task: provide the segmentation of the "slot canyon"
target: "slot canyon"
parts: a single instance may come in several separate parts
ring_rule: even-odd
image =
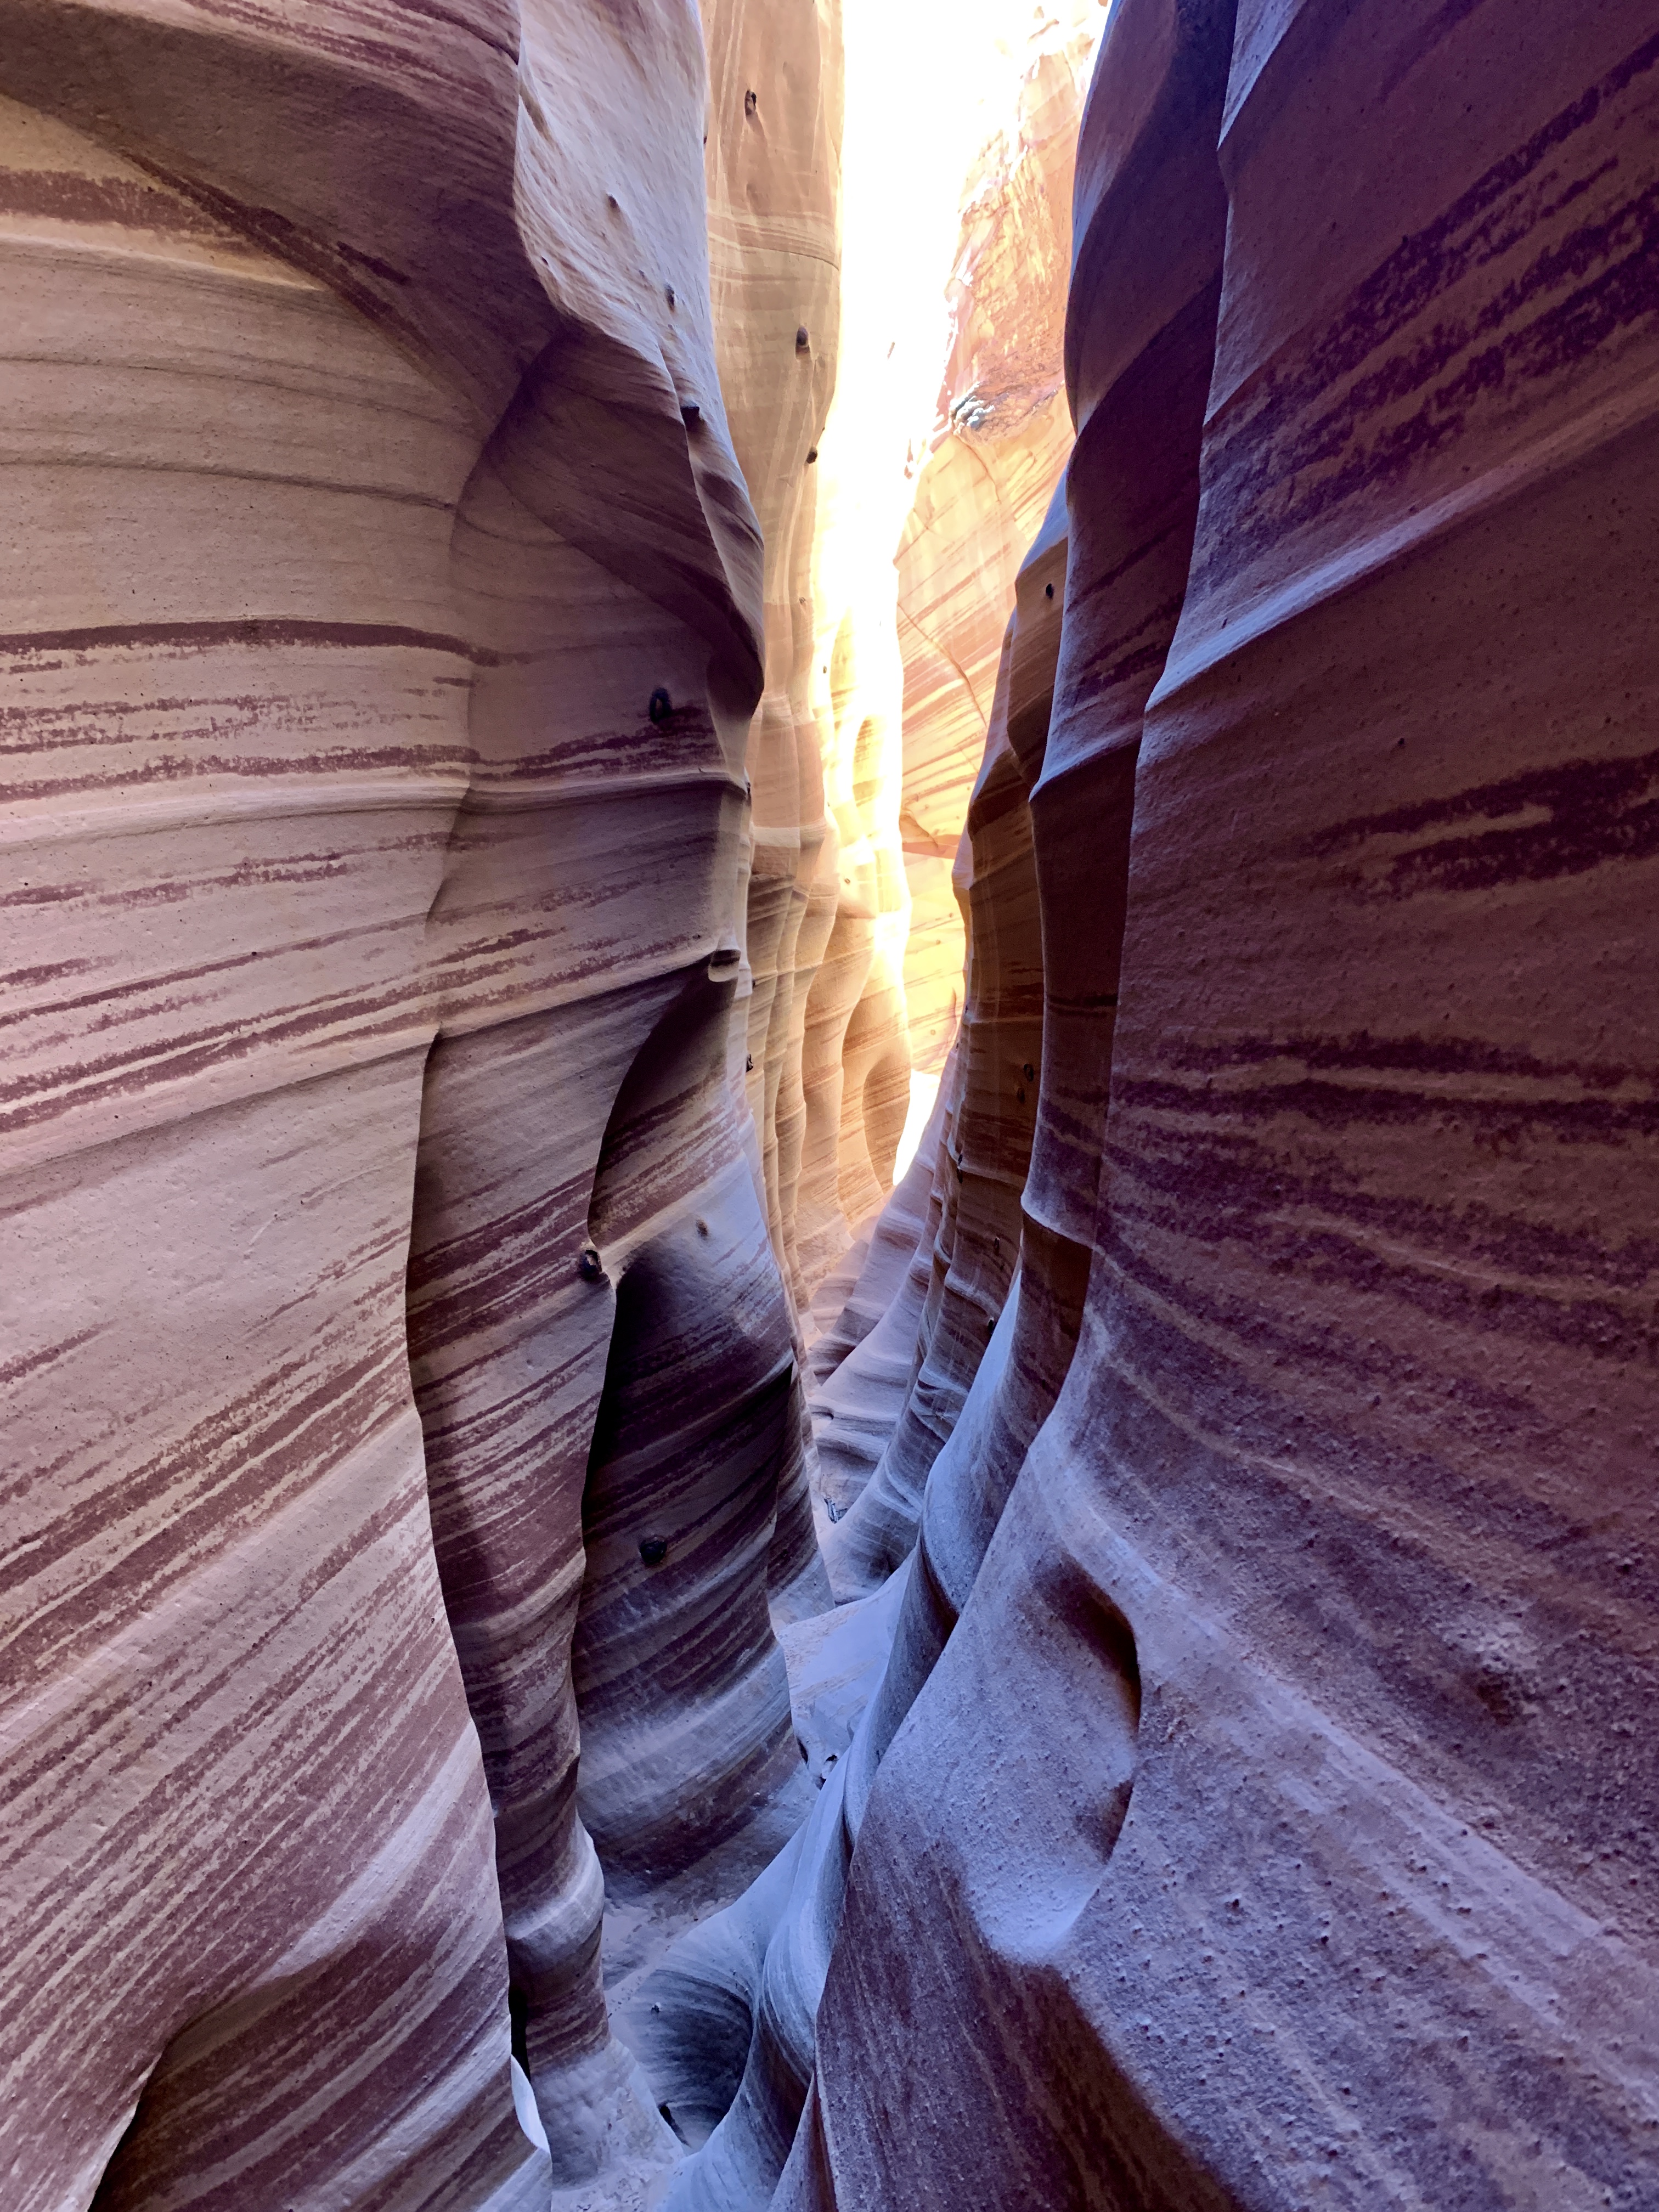
[[[0,2212],[1659,2212],[1659,8],[1639,0],[0,0]]]

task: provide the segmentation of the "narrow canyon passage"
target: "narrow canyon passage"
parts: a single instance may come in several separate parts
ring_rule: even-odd
[[[0,0],[0,2212],[1659,2212],[1659,1543],[1653,1474],[1659,1430],[1659,17],[1640,0]]]

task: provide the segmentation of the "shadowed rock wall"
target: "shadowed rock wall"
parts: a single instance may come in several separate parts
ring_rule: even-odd
[[[872,58],[868,8],[645,5],[285,9],[0,3],[0,264],[7,300],[6,915],[4,1810],[0,2136],[9,2207],[1639,2207],[1659,2193],[1651,1757],[1654,1066],[1650,1002],[1659,46],[1632,0],[1575,10],[1117,0],[1082,128],[1064,357],[1076,439],[1061,495],[939,489],[906,540],[989,705],[954,882],[969,928],[961,1022],[916,1163],[873,1221],[902,1106],[896,648],[866,560],[859,438],[903,424],[863,291],[836,271],[842,29]],[[946,389],[1034,391],[995,313],[1018,222],[970,193],[979,246]],[[810,1340],[825,1554],[815,1543],[800,1368]],[[916,761],[950,718],[919,689]]]
[[[1659,2018],[1651,1879],[1651,1557],[1653,1029],[1639,980],[1653,913],[1646,720],[1656,671],[1638,547],[1653,529],[1656,46],[1641,9],[1238,8],[1120,0],[1097,67],[1080,146],[1066,374],[1077,417],[1063,638],[1031,811],[1043,914],[1045,1051],[1019,1284],[931,1476],[885,1671],[837,1784],[857,1847],[817,2023],[815,2081],[778,2204],[1139,2207],[1637,2204],[1659,2191],[1651,2050]],[[1012,1357],[1038,1279],[1062,1325],[1028,1378]]]

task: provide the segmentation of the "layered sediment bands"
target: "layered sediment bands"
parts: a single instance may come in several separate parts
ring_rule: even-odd
[[[434,1524],[496,1802],[508,1945],[527,2066],[562,2178],[672,2148],[609,2035],[599,1974],[602,1886],[588,1833],[635,1880],[666,1877],[720,1837],[787,1754],[787,1698],[766,1610],[769,1564],[786,1582],[811,1566],[813,1549],[801,1459],[790,1328],[744,1127],[742,1065],[728,1076],[745,866],[743,754],[760,677],[760,544],[724,430],[701,258],[701,58],[688,18],[653,63],[654,94],[612,155],[621,191],[573,166],[583,132],[567,113],[614,45],[619,70],[640,64],[613,27],[558,18],[524,50],[538,123],[525,159],[540,188],[522,218],[558,273],[562,331],[532,364],[489,447],[466,508],[467,587],[507,640],[508,672],[474,691],[477,769],[431,923],[434,963],[447,992],[416,1207],[410,1336],[441,1513]],[[619,285],[568,235],[580,194],[598,203],[624,275]],[[789,1486],[783,1540],[775,1542],[781,1474]],[[439,1102],[471,1080],[470,1113]]]
[[[832,929],[807,999],[803,1058],[805,1111],[797,1238],[804,1282],[815,1285],[848,1248],[853,1222],[866,1220],[879,1208],[888,1190],[908,1105],[910,1066],[904,1025],[902,985],[878,942],[878,913],[850,869],[843,872]]]
[[[1182,606],[1197,514],[1201,428],[1212,362],[1227,208],[1212,136],[1221,16],[1178,44],[1133,132],[1116,125],[1129,66],[1116,57],[1153,30],[1146,9],[1127,15],[1110,72],[1103,69],[1079,142],[1074,210],[1074,276],[1066,332],[1066,374],[1079,431],[1063,486],[1017,581],[1008,735],[1032,782],[1030,803],[1042,921],[1044,1028],[1037,1125],[1023,1203],[1028,1233],[1045,1233],[1054,1265],[1072,1285],[1087,1273],[1099,1205],[1102,1148],[1119,999],[1136,770],[1144,708],[1164,666]],[[1062,1334],[1074,1340],[1080,1310],[1068,1301]]]
[[[583,1735],[580,1791],[583,1818],[612,1875],[660,1878],[680,1870],[740,1823],[751,1802],[798,1768],[784,1664],[768,1617],[767,1573],[786,1433],[794,1424],[794,1361],[788,1311],[732,1102],[726,1063],[737,961],[690,981],[659,1024],[618,1096],[593,1192],[593,1244],[617,1279],[617,1318],[583,1502],[587,1568],[573,1660]]]
[[[1067,0],[1031,31],[1011,111],[975,153],[963,189],[959,240],[950,280],[951,345],[898,552],[899,636],[904,659],[904,769],[902,828],[914,906],[904,976],[918,1066],[938,1071],[962,1010],[965,942],[950,873],[994,708],[1003,633],[1017,570],[1040,525],[1073,438],[1062,377],[1073,162],[1081,106],[1099,33],[1100,9],[1089,0]]]
[[[582,1264],[596,1172],[620,1087],[685,982],[723,948],[736,976],[746,866],[743,750],[761,676],[760,544],[725,429],[710,335],[702,197],[703,67],[695,19],[667,5],[624,27],[600,8],[440,17],[15,6],[0,46],[10,508],[6,903],[11,923],[7,1210],[16,1560],[8,1577],[8,1910],[6,2170],[19,2207],[106,2201],[252,2207],[295,2198],[499,2208],[544,2198],[548,2162],[517,2124],[509,2080],[502,1903],[530,2058],[562,2171],[592,2167],[617,2117],[647,2153],[665,2131],[631,2096],[599,1996],[599,1870],[576,1816],[568,1648],[583,1577],[582,1496],[617,1300]],[[791,1351],[731,1079],[702,1109],[725,1133],[710,1194],[743,1295],[700,1322],[757,1346],[728,1419],[738,1518],[757,1480],[744,1455]],[[720,1570],[761,1620],[780,1541],[769,1531]],[[793,1553],[811,1549],[799,1462],[767,1432],[768,1480],[792,1468]]]
[[[943,1209],[943,1193],[937,1178],[949,1090],[942,1090],[911,1164],[874,1223],[858,1273],[846,1290],[840,1318],[813,1345],[812,1364],[819,1380],[809,1400],[817,1444],[821,1494],[837,1518],[852,1504],[873,1473],[898,1419],[915,1371],[918,1334],[929,1285],[933,1239]]]
[[[305,268],[276,258],[228,211],[26,101],[44,97],[143,139],[144,27],[94,11],[10,11],[0,53],[5,410],[6,812],[6,1495],[3,2155],[11,2205],[118,2204],[254,2205],[349,2190],[358,2202],[533,2203],[546,2172],[514,2118],[487,1796],[440,1597],[404,1348],[402,1279],[428,1011],[419,944],[463,778],[471,657],[445,592],[449,524],[477,441],[466,408]],[[239,58],[198,24],[160,71],[184,117],[165,165]],[[243,32],[249,68],[270,57],[255,23]]]
[[[916,1366],[902,1409],[876,1470],[826,1541],[826,1559],[838,1596],[868,1594],[899,1565],[913,1544],[928,1470],[954,1423],[1008,1291],[1020,1253],[1021,1201],[1036,1111],[1036,1073],[1042,1053],[1042,977],[1039,915],[1024,774],[1006,736],[1012,632],[1005,644],[986,758],[969,805],[966,833],[972,857],[967,1005],[954,1063],[957,1073],[950,1144],[941,1148],[936,1170],[945,1188]]]
[[[744,2075],[707,2148],[680,2184],[676,2208],[769,2203],[805,2100],[815,2049],[815,2023],[848,1875],[877,1765],[954,1626],[1032,1435],[1052,1405],[1077,1336],[1089,1255],[1028,1220],[1019,1274],[981,1359],[975,1348],[966,1401],[930,1471],[915,1554],[872,1595],[838,1613],[815,1644],[794,1646],[801,1740],[827,1785],[805,1832],[738,1905],[678,1949],[659,1982],[665,2002],[679,1995],[683,2017],[718,2027],[731,2020],[734,1993],[746,1996],[750,2037]],[[1028,847],[1017,825],[1025,771],[1008,746],[989,762],[975,801],[987,916],[994,919],[990,977],[957,1041],[945,1087],[909,1175],[884,1211],[858,1287],[844,1334],[851,1340],[812,1401],[827,1497],[860,1529],[859,1499],[875,1460],[898,1423],[927,1340],[923,1322],[945,1194],[923,1166],[930,1158],[951,1175],[963,1085],[951,1078],[972,1054],[1021,1049],[1040,969]],[[1060,634],[1060,609],[1042,580],[1064,570],[1064,528],[1046,529],[1021,577],[1032,606],[1011,625],[1000,709],[1018,692],[1021,738],[1040,762]],[[1024,1062],[998,1109],[1029,1128]],[[665,2053],[661,2079],[696,2074],[679,2048]],[[922,1193],[931,1192],[931,1223],[917,1236]],[[884,1286],[890,1304],[877,1318],[872,1300]],[[1013,838],[996,838],[1012,814]]]
[[[849,1222],[867,1223],[893,1188],[895,1166],[909,1110],[912,1073],[902,978],[876,945],[862,991],[842,1036],[840,1060],[842,1106],[838,1149],[837,1196],[843,1216]],[[872,930],[880,920],[879,912],[872,916]]]
[[[942,1641],[929,1569],[893,1573],[913,1543],[917,1509],[904,1510],[884,1448],[905,1425],[920,1389],[936,1410],[954,1386],[959,1400],[977,1371],[1018,1253],[1018,1169],[1007,1207],[1006,1273],[1002,1238],[981,1223],[996,1204],[994,1176],[988,1200],[963,1188],[963,1125],[975,1106],[993,1122],[1006,1110],[1015,1153],[1029,1146],[1036,1067],[1019,1055],[1041,1049],[1041,969],[1024,777],[1004,734],[1008,654],[996,726],[969,821],[988,935],[983,970],[969,985],[969,1011],[915,1164],[878,1221],[860,1283],[868,1322],[854,1318],[811,1404],[832,1525],[828,1557],[845,1584],[869,1583],[866,1600],[808,1629],[793,1647],[798,1732],[823,1790],[811,1822],[742,1900],[679,1946],[649,1985],[673,2024],[647,2033],[654,2082],[719,2120],[671,2198],[677,2212],[769,2203],[798,2124],[812,2073],[816,2015],[840,1916],[846,1874],[875,1761],[872,1717],[853,1729],[874,1686],[884,1747]],[[1008,1099],[995,1097],[995,1069],[1009,1066]],[[939,1438],[915,1445],[925,1475]],[[746,2046],[740,2081],[732,2084],[731,2055]],[[1049,678],[1060,625],[1048,610]],[[966,1343],[952,1343],[963,1310],[971,1315]],[[896,1624],[901,1650],[882,1668]],[[884,1313],[873,1304],[878,1285],[889,1291]],[[975,1270],[980,1245],[994,1264]],[[988,1363],[1000,1381],[1006,1358]],[[939,1419],[949,1435],[955,1408]]]
[[[830,1375],[879,1321],[898,1288],[921,1232],[932,1180],[939,1131],[937,1094],[933,1111],[917,1144],[910,1163],[878,1213],[847,1252],[839,1268],[820,1285],[819,1297],[825,1319],[814,1340],[808,1361],[812,1373],[821,1381]]]
[[[7,1034],[0,1096],[7,1322],[0,2161],[11,2209],[341,2207],[580,2212],[1012,2205],[1168,2212],[1638,2208],[1659,2199],[1652,1447],[1659,1120],[1651,988],[1656,661],[1649,579],[1659,504],[1659,40],[1637,0],[1525,10],[1517,0],[1116,0],[1083,125],[1062,349],[1056,184],[1084,11],[1001,42],[988,0],[963,0],[948,40],[872,0],[710,0],[704,28],[681,0],[450,9],[0,0],[0,379]],[[884,1206],[904,1107],[903,860],[966,911],[967,975],[908,1003],[933,1121]],[[921,480],[902,559],[914,744],[902,781],[891,551]],[[957,246],[954,342],[928,459],[941,319],[918,279]]]
[[[896,1617],[891,1651],[851,1753],[848,1788],[849,1835],[855,1839],[877,1766],[961,1613],[1031,1441],[1053,1407],[1077,1344],[1091,1253],[1091,1245],[1057,1229],[1033,1200],[1042,1179],[1034,1156],[1020,1200],[1018,1273],[984,1359],[976,1368],[962,1412],[926,1475],[914,1563]],[[1073,946],[1096,947],[1103,922],[1122,909],[1109,876],[1074,864],[1062,879],[1075,894],[1067,908],[1054,897],[1054,855],[1095,840],[1098,824],[1083,810],[1047,817],[1050,889],[1041,944],[1036,945],[1032,891],[1018,846],[1015,868],[988,885],[987,908],[1000,936],[1009,1012],[1028,1020],[1033,981],[1042,988],[1044,1077],[1052,1062],[1045,1027],[1056,1003],[1065,1006]],[[1018,579],[1016,612],[1010,624],[1006,659],[1006,725],[1021,783],[1043,765],[1060,639],[1067,548],[1063,486]],[[1023,1065],[998,1111],[1019,1146],[1031,1086]],[[1003,1030],[1003,1047],[1019,1042],[1017,1031]]]
[[[1659,490],[1651,200],[1657,48],[1641,9],[1611,4],[1548,23],[1518,8],[1180,11],[1125,0],[1114,15],[1084,131],[1068,369],[1079,417],[1060,678],[1034,805],[1044,902],[1043,795],[1098,777],[1102,815],[1119,821],[1149,662],[1179,625],[1141,726],[1104,1146],[1079,1346],[945,1649],[870,1790],[817,2024],[815,2088],[777,2203],[1163,2207],[1638,2203],[1659,2188],[1650,2050],[1659,2005],[1651,1907],[1651,1510],[1642,1455],[1650,1421],[1654,1038],[1638,978],[1653,899],[1644,714],[1657,679],[1640,561]],[[1040,1127],[1027,1208],[1060,1205],[1087,1156],[1085,1060],[1052,1020],[1055,1118]],[[1227,200],[1218,293],[1215,191],[1196,190],[1218,149]],[[1203,487],[1184,584],[1176,553],[1196,465]],[[1205,405],[1205,289],[1220,306]]]
[[[801,1066],[806,1000],[834,920],[836,835],[824,811],[823,738],[811,700],[816,477],[811,464],[831,400],[838,351],[842,67],[839,8],[797,0],[782,10],[746,0],[720,0],[703,12],[709,59],[708,173],[710,267],[719,367],[738,459],[757,503],[765,547],[765,690],[750,731],[746,760],[755,808],[745,947],[755,981],[748,1011],[749,1097],[762,1139],[769,1224],[780,1261],[801,1294],[794,1224],[805,1114]]]
[[[804,0],[786,10],[726,0],[705,15],[710,57],[710,253],[720,368],[738,459],[756,496],[765,539],[766,688],[750,729],[747,763],[755,805],[746,948],[755,981],[748,1011],[750,1097],[762,1142],[772,1238],[803,1316],[817,1281],[885,1194],[908,1105],[909,1062],[899,963],[904,906],[897,828],[898,747],[884,739],[859,672],[858,622],[824,592],[818,456],[839,362],[842,278],[839,220],[843,91],[841,8]]]

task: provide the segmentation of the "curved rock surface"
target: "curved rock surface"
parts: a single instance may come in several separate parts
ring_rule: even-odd
[[[1057,695],[1031,803],[1045,922],[1044,1078],[1014,1339],[1044,1227],[1091,1259],[1076,1351],[981,1559],[959,1543],[964,1459],[977,1484],[997,1462],[992,1409],[1020,1395],[987,1366],[933,1471],[891,1660],[852,1752],[845,1800],[858,1846],[817,2025],[815,2085],[779,2205],[1504,2206],[1643,2202],[1659,2187],[1651,2050],[1658,2016],[1643,1721],[1655,1686],[1643,1607],[1652,1510],[1638,1472],[1653,1405],[1641,1199],[1652,1173],[1652,1024],[1631,1018],[1650,906],[1642,707],[1656,677],[1638,567],[1654,445],[1653,39],[1640,9],[1612,5],[1545,23],[1521,9],[1188,9],[1121,0],[1085,119],[1066,368],[1079,426]],[[1069,814],[1092,826],[1086,878],[1055,836]]]
[[[537,315],[511,222],[513,69],[489,43],[413,19],[388,26],[355,155],[341,113],[360,95],[325,34],[254,13],[235,31],[188,10],[167,28],[125,9],[9,10],[4,27],[8,678],[7,1482],[4,2157],[8,2200],[22,2208],[109,2204],[249,2204],[336,2189],[362,2203],[534,2203],[546,2182],[513,2111],[488,1796],[440,1594],[405,1346],[403,1291],[424,1059],[434,1024],[422,937],[468,770],[467,699],[481,653],[453,617],[448,537],[477,452],[478,410],[504,404]],[[478,198],[467,272],[419,264],[439,93],[472,115],[454,155],[498,185]],[[219,169],[227,102],[276,82],[290,103]],[[318,183],[307,140],[342,145],[322,210],[283,203],[283,172]],[[284,222],[315,251],[274,253]]]
[[[904,968],[914,1050],[919,1067],[939,1072],[963,1007],[964,921],[950,878],[995,708],[1003,630],[1018,567],[1040,525],[1073,439],[1063,379],[1063,333],[1071,240],[1071,182],[1078,122],[1103,20],[1097,0],[1071,0],[1037,13],[1024,42],[1009,57],[1010,88],[996,101],[965,174],[950,288],[950,345],[930,424],[914,451],[915,496],[898,542],[898,626],[904,665],[904,771],[902,823],[913,909]]]
[[[753,801],[745,949],[754,978],[748,1009],[748,1093],[762,1140],[771,1236],[799,1298],[804,1294],[795,1226],[807,1116],[802,1066],[809,995],[825,956],[836,912],[837,828],[824,803],[824,743],[813,685],[817,453],[836,378],[840,316],[839,222],[842,83],[839,12],[802,0],[787,9],[722,0],[704,15],[711,69],[707,158],[711,268],[719,363],[738,462],[757,498],[764,544],[766,686],[750,733],[747,763]]]
[[[1659,1940],[1652,1925],[1654,1070],[1650,567],[1659,360],[1659,41],[1638,3],[1116,0],[1082,118],[1061,334],[1068,121],[1101,18],[1080,1],[1024,28],[966,0],[951,28],[884,0],[538,0],[454,7],[0,0],[0,375],[10,504],[4,634],[4,1503],[0,2162],[7,2208],[803,2212],[866,2207],[1577,2209],[1659,2201]]]
[[[12,1331],[7,1767],[27,1782],[7,1813],[7,2068],[22,2069],[4,2121],[9,2202],[129,2203],[540,2204],[549,2180],[676,2148],[608,2028],[599,1975],[600,1874],[576,1810],[577,1669],[595,1714],[583,1800],[603,1835],[721,1833],[729,1776],[794,1749],[766,1592],[812,1566],[788,1310],[773,1266],[730,1045],[749,860],[743,760],[762,675],[761,541],[726,433],[713,345],[702,197],[704,58],[695,19],[665,0],[624,22],[604,7],[459,12],[9,7],[2,58],[13,513],[9,664],[8,1282],[40,1286]],[[696,1340],[711,1349],[701,1485],[671,1497],[629,1447],[634,1396]],[[665,1522],[672,1551],[621,1672],[605,1656],[640,1608],[640,1514]],[[662,1728],[661,1669],[678,1699],[672,1753],[614,1781],[618,1737]],[[508,2061],[507,1973],[548,2142],[516,2118]],[[696,1218],[720,1243],[688,1309],[671,1287]],[[793,1468],[791,1533],[773,1537],[782,1469]]]

